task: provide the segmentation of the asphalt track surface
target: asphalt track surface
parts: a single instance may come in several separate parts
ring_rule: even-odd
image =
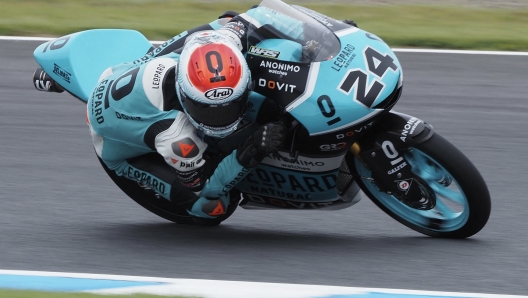
[[[0,269],[7,269],[114,274],[162,277],[233,280],[444,291],[509,294],[528,294],[526,279],[528,275],[528,200],[526,196],[528,171],[528,56],[469,55],[426,53],[398,53],[404,69],[404,92],[395,110],[413,115],[432,123],[437,131],[467,154],[484,176],[492,196],[493,210],[487,226],[474,237],[464,240],[446,240],[429,238],[404,227],[386,215],[366,198],[349,210],[322,212],[251,211],[240,209],[218,228],[189,227],[170,223],[144,210],[115,187],[96,161],[84,115],[85,105],[69,95],[38,92],[31,83],[31,77],[37,65],[32,58],[33,49],[42,42],[1,40],[0,48]]]

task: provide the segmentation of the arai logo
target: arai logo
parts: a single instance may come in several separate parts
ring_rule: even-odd
[[[219,100],[227,98],[233,94],[233,90],[234,89],[230,88],[220,87],[222,88],[217,88],[211,89],[205,92],[205,97],[212,100]]]

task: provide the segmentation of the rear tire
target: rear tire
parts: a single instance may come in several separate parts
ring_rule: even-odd
[[[363,191],[380,209],[402,224],[420,233],[433,237],[453,238],[460,239],[472,236],[480,231],[486,224],[489,218],[491,210],[491,202],[489,192],[484,180],[478,171],[468,158],[454,146],[442,137],[435,133],[430,139],[409,149],[404,153],[407,160],[412,167],[413,173],[425,181],[434,190],[437,200],[437,206],[431,210],[424,211],[411,208],[398,201],[395,197],[384,192],[380,192],[375,184],[366,178],[371,178],[370,170],[359,160],[352,155],[347,156],[347,163],[356,180]]]
[[[166,199],[158,195],[152,189],[141,187],[137,182],[118,175],[113,171],[108,168],[100,158],[98,159],[107,174],[120,189],[133,200],[141,206],[151,212],[167,220],[180,224],[198,225],[207,226],[216,226],[231,216],[238,206],[238,201],[231,202],[228,207],[225,214],[215,219],[202,219],[190,216],[183,207],[176,206]]]

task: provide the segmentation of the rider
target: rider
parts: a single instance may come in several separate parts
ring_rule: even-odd
[[[87,118],[96,152],[108,168],[121,176],[137,181],[178,206],[184,206],[189,214],[201,219],[214,219],[224,214],[232,196],[231,190],[236,183],[244,178],[265,156],[278,150],[283,146],[286,129],[281,122],[264,124],[235,150],[228,154],[214,153],[214,141],[230,135],[236,130],[247,108],[248,96],[252,87],[251,74],[243,56],[231,39],[216,31],[202,31],[188,37],[180,55],[174,53],[115,66],[105,71],[87,104]]]
[[[246,51],[245,34],[249,25],[243,15],[235,17],[218,31],[194,29],[194,33],[185,37],[183,47],[173,52],[163,51],[154,56],[151,51],[142,59],[112,67],[104,72],[87,105],[87,118],[97,154],[109,169],[119,175],[136,181],[153,190],[176,205],[184,206],[190,215],[203,219],[214,219],[223,215],[232,198],[237,196],[232,187],[241,180],[270,153],[276,153],[285,144],[286,126],[275,115],[276,108],[270,100],[260,105],[261,115],[258,119],[263,125],[234,151],[228,154],[220,154],[215,150],[214,139],[226,138],[237,129],[247,108],[248,100],[252,87],[251,73],[242,53]],[[177,43],[164,45],[173,48]]]
[[[226,138],[237,129],[247,107],[248,97],[252,88],[251,74],[243,55],[247,48],[245,35],[249,26],[248,15],[226,12],[225,16],[234,18],[215,32],[205,25],[188,31],[188,35],[178,36],[141,59],[109,68],[104,72],[87,105],[87,118],[97,155],[110,170],[152,189],[164,198],[179,206],[184,206],[190,215],[203,219],[216,219],[224,214],[231,198],[238,194],[230,193],[234,185],[245,177],[249,171],[271,153],[276,153],[285,143],[286,126],[277,120],[280,109],[271,99],[265,99],[260,105],[256,121],[263,124],[258,131],[229,154],[219,154],[214,147],[215,140]]]

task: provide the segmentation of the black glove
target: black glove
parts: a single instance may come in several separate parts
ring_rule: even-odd
[[[219,19],[226,18],[232,18],[240,14],[234,11],[227,11],[225,12],[221,15],[217,18]]]
[[[271,153],[275,153],[284,146],[287,134],[287,126],[281,122],[271,122],[262,126],[251,136],[243,143],[238,148],[236,157],[238,161],[242,166],[250,168],[256,166],[267,156]]]
[[[33,83],[36,89],[40,91],[53,92],[61,93],[65,90],[58,84],[46,73],[44,71],[41,67],[38,67],[34,73],[33,78]]]
[[[357,23],[352,20],[351,20],[345,19],[347,20],[343,20],[342,22],[355,27],[358,27]]]

